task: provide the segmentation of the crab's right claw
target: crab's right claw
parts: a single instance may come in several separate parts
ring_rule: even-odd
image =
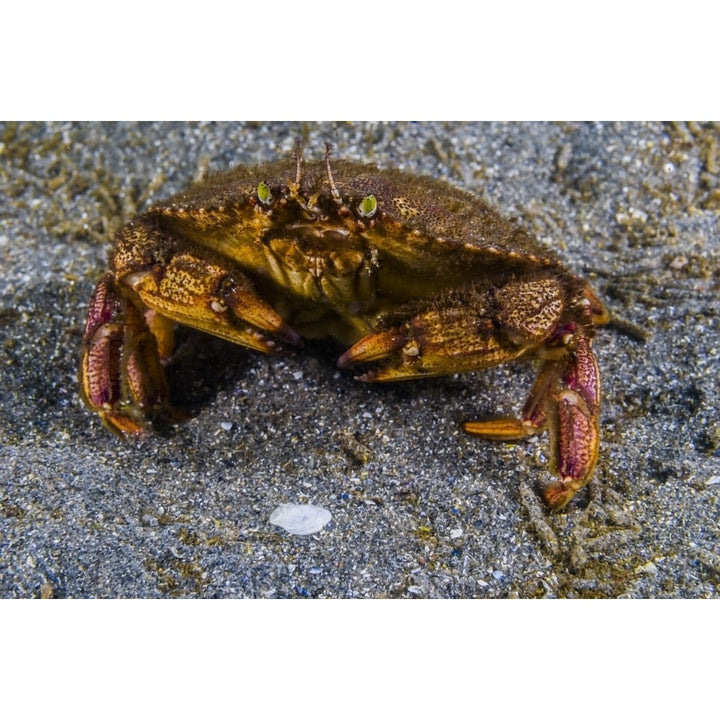
[[[302,344],[301,339],[273,308],[261,299],[249,279],[239,272],[232,276],[220,266],[189,254],[180,254],[171,258],[165,267],[140,270],[124,276],[123,280],[137,295],[144,306],[174,321],[220,337],[234,343],[266,353],[277,352],[283,344],[297,346]]]
[[[163,414],[167,409],[168,387],[160,360],[157,341],[138,309],[119,292],[112,277],[109,273],[97,286],[92,297],[83,339],[83,354],[79,375],[80,394],[88,408],[97,413],[108,428],[119,435],[140,433],[144,430],[146,418]]]

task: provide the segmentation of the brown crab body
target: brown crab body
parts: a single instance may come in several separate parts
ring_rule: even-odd
[[[331,337],[349,348],[338,360],[339,367],[367,365],[359,380],[390,381],[477,370],[533,353],[541,357],[541,370],[520,418],[466,423],[466,430],[489,438],[516,439],[550,427],[559,480],[544,493],[552,509],[560,508],[587,482],[595,464],[598,449],[599,377],[591,345],[595,325],[606,321],[606,313],[586,282],[567,271],[555,256],[481,200],[437,181],[344,161],[330,162],[328,152],[324,161],[303,165],[301,158],[218,175],[150,209],[117,232],[108,272],[94,293],[86,327],[80,382],[84,400],[114,432],[141,432],[152,418],[173,419],[162,363],[171,353],[173,324],[182,323],[266,353],[301,344],[301,338]]]

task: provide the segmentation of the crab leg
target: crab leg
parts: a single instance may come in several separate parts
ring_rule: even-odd
[[[464,430],[488,439],[509,441],[523,438],[549,428],[551,436],[553,463],[560,480],[550,485],[544,492],[545,500],[553,511],[561,510],[589,480],[597,460],[599,441],[599,411],[600,383],[597,363],[588,338],[580,334],[575,336],[565,358],[545,361],[522,412],[521,419],[506,418],[464,423]]]
[[[79,377],[82,398],[88,407],[99,414],[104,424],[115,433],[121,434],[142,432],[144,417],[160,414],[167,409],[168,387],[160,361],[157,341],[138,309],[120,293],[112,277],[109,273],[100,281],[93,294],[83,340],[83,353]]]
[[[462,425],[467,432],[478,435],[490,440],[507,441],[519,440],[539,433],[545,430],[548,422],[547,409],[547,403],[556,391],[555,387],[562,374],[565,361],[547,360],[543,363],[533,386],[523,407],[520,418],[508,417],[495,418],[487,420],[466,422]]]

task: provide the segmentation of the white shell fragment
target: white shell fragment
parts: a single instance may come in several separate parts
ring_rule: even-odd
[[[281,527],[291,534],[298,535],[310,535],[318,532],[332,520],[331,513],[323,507],[314,505],[286,503],[279,506],[272,512],[269,519],[270,523]]]

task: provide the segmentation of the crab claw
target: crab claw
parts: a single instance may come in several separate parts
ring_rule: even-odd
[[[337,361],[337,365],[341,370],[357,363],[366,363],[380,360],[390,357],[404,346],[406,339],[404,334],[387,331],[365,336],[346,351]],[[371,371],[357,377],[358,380],[382,380],[380,371]]]
[[[272,307],[260,300],[253,290],[242,289],[232,282],[222,294],[222,298],[230,309],[235,317],[254,327],[278,337],[288,344],[295,346],[302,346],[302,339],[292,328],[285,324],[282,318]]]
[[[495,328],[491,319],[480,314],[469,313],[463,305],[440,308],[432,308],[411,317],[401,324],[364,337],[347,350],[338,360],[338,366],[344,368],[357,363],[379,362],[378,366],[357,377],[361,381],[371,382],[393,381],[435,376],[480,369],[511,360],[523,354],[529,347],[513,341]]]
[[[122,280],[136,292],[144,306],[172,320],[220,337],[240,345],[266,353],[279,351],[278,341],[295,346],[301,345],[301,339],[294,330],[285,324],[280,315],[269,305],[259,298],[250,280],[240,273],[229,275],[225,269],[188,254],[180,254],[173,257],[164,268],[142,270],[125,275]]]
[[[553,465],[560,478],[544,490],[544,498],[552,511],[561,510],[581,488],[587,484],[597,461],[599,443],[600,383],[597,363],[588,338],[578,333],[569,345],[564,358],[545,361],[522,412],[521,419],[504,418],[464,423],[465,430],[487,439],[508,441],[520,439],[542,431],[547,425],[551,435]]]

